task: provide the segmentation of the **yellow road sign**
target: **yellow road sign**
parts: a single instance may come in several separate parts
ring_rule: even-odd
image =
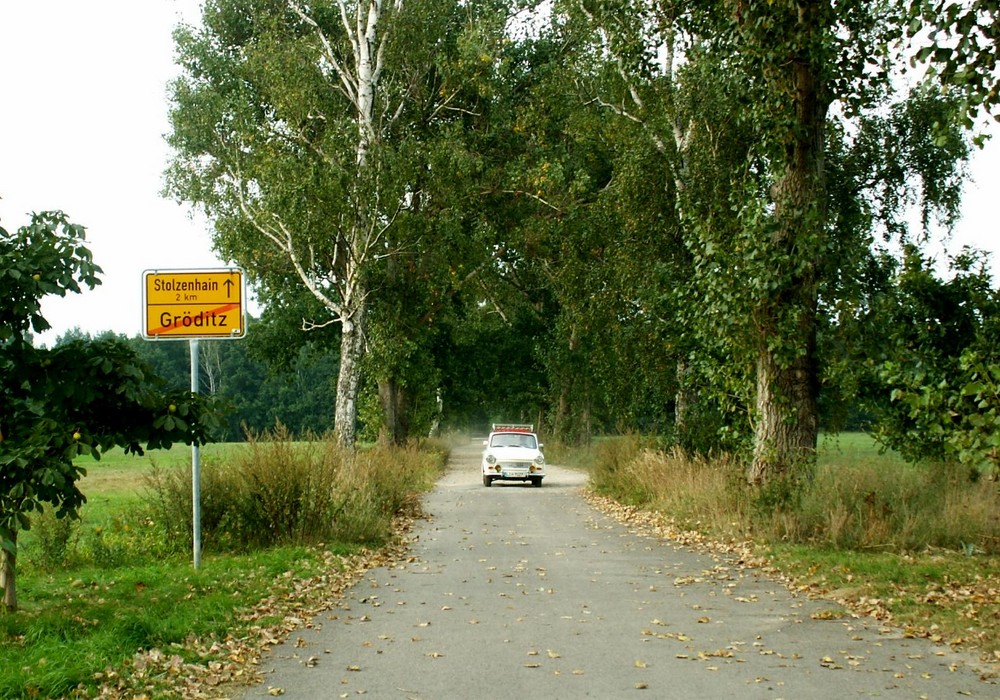
[[[143,276],[144,318],[143,334],[147,339],[240,338],[245,335],[244,282],[242,270],[234,268],[203,270],[146,270]]]

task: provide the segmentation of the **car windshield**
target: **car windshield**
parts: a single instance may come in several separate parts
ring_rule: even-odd
[[[535,435],[519,433],[502,433],[493,435],[490,447],[519,447],[531,449],[536,449],[536,440]]]

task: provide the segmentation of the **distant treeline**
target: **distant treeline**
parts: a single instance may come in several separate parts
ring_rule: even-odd
[[[337,359],[336,347],[327,349],[315,344],[305,344],[292,356],[279,363],[268,362],[261,356],[259,347],[248,340],[199,340],[199,392],[220,398],[226,408],[226,426],[220,441],[242,441],[248,433],[256,433],[273,428],[280,422],[296,436],[310,432],[321,434],[333,428],[333,400],[336,385]],[[190,343],[181,341],[150,341],[138,336],[130,338],[118,334],[174,389],[190,388]],[[76,328],[58,337],[55,346],[77,339],[94,339],[117,335],[109,332],[93,336]]]

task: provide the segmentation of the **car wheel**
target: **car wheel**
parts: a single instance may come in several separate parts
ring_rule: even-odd
[[[540,477],[535,477],[531,479],[532,485],[532,486],[537,488],[542,486],[542,478]]]
[[[484,474],[483,478],[483,482],[484,486],[489,487],[493,486],[492,485],[493,477]]]

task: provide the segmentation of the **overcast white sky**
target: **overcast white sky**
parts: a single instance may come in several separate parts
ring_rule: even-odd
[[[141,282],[143,270],[225,267],[212,251],[206,222],[191,219],[187,209],[159,196],[169,151],[162,137],[168,131],[166,85],[175,74],[171,32],[180,19],[197,24],[201,0],[0,0],[0,225],[12,231],[28,222],[30,212],[60,208],[76,223],[86,226],[95,261],[104,269],[103,284],[94,291],[45,302],[43,312],[54,328],[41,339],[50,346],[58,335],[76,326],[89,333],[111,330],[132,336],[141,332],[142,310]],[[967,187],[964,219],[946,249],[956,251],[966,242],[991,251],[1000,260],[1000,129],[995,140],[973,160],[973,181]]]
[[[187,209],[159,196],[169,151],[162,137],[168,131],[166,85],[174,75],[172,32],[181,17],[194,23],[199,17],[199,0],[0,0],[0,225],[11,231],[29,222],[30,212],[60,208],[73,222],[84,225],[96,263],[104,269],[103,284],[92,291],[43,302],[43,313],[54,328],[41,339],[50,346],[58,335],[76,326],[94,334],[108,329],[131,336],[142,332],[142,274],[145,269],[216,268],[226,265],[213,254],[206,222],[190,219]]]

